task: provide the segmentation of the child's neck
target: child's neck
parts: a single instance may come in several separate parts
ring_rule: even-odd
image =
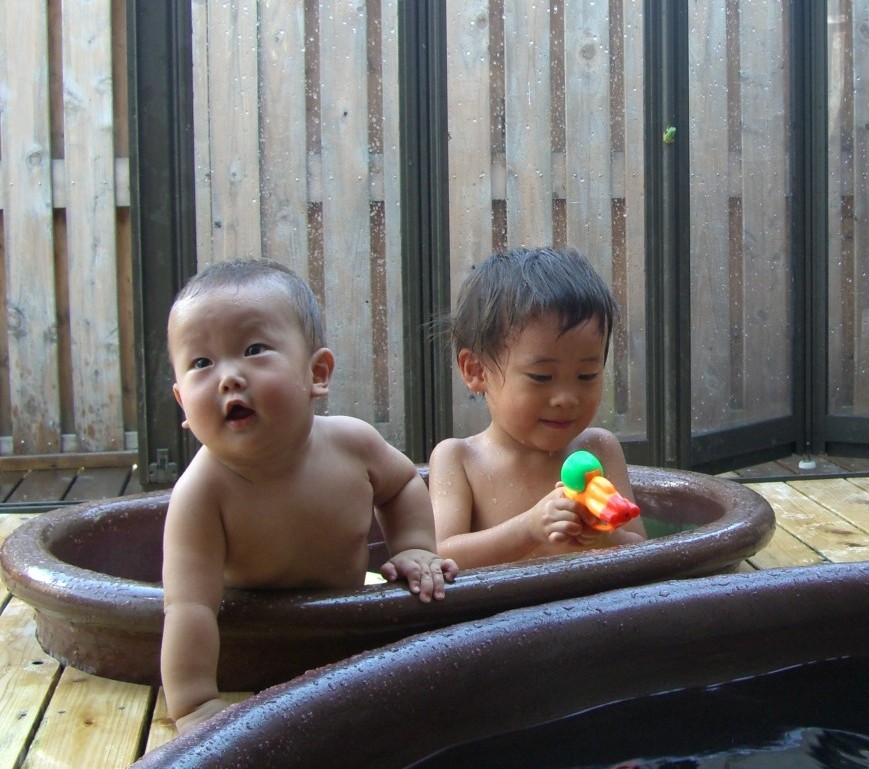
[[[504,461],[520,463],[530,468],[546,467],[552,464],[560,464],[570,452],[569,446],[557,451],[550,452],[535,446],[524,443],[505,432],[492,423],[479,437],[493,450],[501,454]]]

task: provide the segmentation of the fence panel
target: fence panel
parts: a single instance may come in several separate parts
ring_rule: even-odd
[[[116,254],[113,103],[112,18],[111,0],[65,0],[63,16],[63,58],[64,128],[67,187],[67,238],[72,387],[75,424],[84,428],[76,432],[79,450],[119,450],[124,449],[122,394],[119,354],[120,348]]]
[[[371,232],[369,193],[370,165],[368,142],[368,111],[367,50],[365,6],[361,4],[335,3],[328,11],[320,13],[320,93],[323,200],[323,250],[325,285],[325,311],[329,324],[330,339],[341,351],[330,406],[345,412],[356,402],[371,404],[373,400],[373,353],[370,299],[372,271]]]
[[[496,248],[570,244],[586,250],[599,271],[612,284],[624,314],[612,347],[605,398],[598,420],[624,437],[645,436],[645,282],[643,140],[642,2],[628,0],[605,3],[521,3],[514,0],[463,2],[452,0],[447,5],[451,275],[453,294],[470,267]],[[454,434],[465,435],[479,431],[489,421],[483,400],[471,398],[458,377],[454,377],[453,398]]]
[[[6,0],[0,6],[0,192],[3,259],[0,266],[3,309],[0,346],[4,362],[0,402],[0,454],[32,455],[36,454],[112,452],[135,447],[136,402],[132,320],[129,209],[129,177],[126,135],[126,44],[124,0],[50,0],[21,3]]]
[[[730,292],[726,288],[739,277],[732,274],[729,231],[731,194],[729,174],[731,149],[728,140],[728,75],[726,14],[717,0],[692,4],[691,27],[697,32],[691,35],[689,44],[692,78],[690,110],[693,118],[689,128],[690,161],[692,182],[690,235],[692,250],[698,257],[692,260],[692,409],[694,424],[713,425],[720,415],[722,395],[730,393],[734,369],[740,370],[741,356],[728,345],[720,342],[731,338],[731,327],[736,321],[731,312]],[[734,348],[741,338],[734,335]]]
[[[504,0],[504,50],[506,181],[507,238],[510,245],[536,246],[552,240],[552,209],[553,187],[552,179],[550,35],[550,11],[547,3],[528,3],[523,0]]]
[[[489,76],[493,55],[490,44],[489,0],[447,0],[448,38],[449,189],[451,296],[454,305],[461,279],[482,256],[492,251],[495,245],[493,214],[493,190],[498,188],[497,177],[503,182],[505,169],[497,163],[498,151],[492,145],[492,135],[498,123],[497,108]],[[478,433],[487,423],[487,412],[484,405],[467,391],[457,371],[453,366],[453,423],[466,434]]]
[[[194,67],[205,65],[208,78],[208,99],[216,118],[208,121],[208,159],[210,199],[210,221],[199,237],[210,237],[198,255],[199,265],[232,258],[253,258],[261,255],[259,129],[258,88],[258,16],[256,7],[248,4],[203,2],[196,5],[198,12],[205,14],[205,39],[194,49],[203,57],[195,61]]]
[[[4,86],[0,94],[4,182],[3,218],[5,239],[5,312],[10,388],[4,428],[11,429],[11,443],[17,453],[59,452],[61,437],[57,318],[55,298],[51,150],[48,69],[48,17],[46,4],[6,3],[0,6],[3,41],[2,79]]]
[[[372,420],[396,446],[404,443],[403,324],[401,270],[397,0],[236,3],[193,0],[197,233],[200,264],[233,256],[267,255],[285,262],[308,278],[323,305],[339,368],[328,409]],[[129,190],[126,137],[124,0],[0,0],[0,303],[0,454],[110,451],[134,447],[136,411],[129,242]],[[600,420],[626,438],[645,434],[645,336],[642,0],[532,4],[508,0],[447,0],[451,271],[454,290],[469,267],[496,247],[565,242],[584,248],[614,287],[624,313],[612,346],[609,395]],[[691,301],[709,327],[694,323],[694,428],[766,416],[789,401],[791,381],[770,371],[786,370],[788,312],[770,312],[787,305],[788,259],[787,3],[692,2],[697,35],[691,38],[691,59],[706,61],[690,131],[693,179],[704,191],[692,201],[695,284]],[[867,4],[851,0],[831,0],[831,68],[830,243],[831,411],[864,414],[869,406],[869,292],[866,285],[867,159]],[[455,434],[477,432],[487,421],[486,409],[454,380]]]
[[[279,261],[285,261],[304,278],[308,279],[307,259],[307,218],[308,214],[307,175],[308,144],[297,139],[306,136],[306,84],[304,78],[297,75],[305,69],[306,45],[304,3],[289,4],[269,3],[262,8],[261,26],[270,32],[261,36],[261,91],[262,179],[263,255]]]
[[[742,397],[746,421],[781,416],[792,413],[792,299],[793,293],[790,245],[790,203],[791,199],[789,159],[790,141],[786,71],[788,67],[785,46],[787,18],[782,4],[775,2],[740,3],[741,109],[741,189],[744,292],[742,314],[744,327],[745,375]]]
[[[620,134],[613,137],[613,161],[621,171],[614,175],[613,214],[614,230],[619,233],[617,253],[624,267],[614,276],[614,286],[622,307],[622,320],[614,337],[614,353],[615,390],[618,397],[612,426],[623,436],[646,435],[646,411],[645,406],[647,373],[645,324],[646,312],[646,255],[644,118],[645,114],[643,33],[644,29],[644,0],[626,0],[621,4],[619,23],[620,34],[611,35],[611,39],[622,42],[621,56],[615,56],[616,61],[623,61],[622,71],[617,90],[621,95],[622,109],[612,120],[620,125]]]
[[[194,0],[193,35],[198,264],[235,257],[267,255],[293,268],[309,281],[323,308],[328,344],[336,352],[337,366],[327,406],[328,412],[354,415],[374,423],[393,444],[404,447],[403,333],[399,189],[397,0],[370,0],[366,3],[326,2],[237,4]]]

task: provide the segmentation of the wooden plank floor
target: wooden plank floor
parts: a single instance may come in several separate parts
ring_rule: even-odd
[[[32,608],[13,597],[0,585],[0,769],[37,768],[105,769],[130,766],[138,757],[173,737],[161,690],[96,677],[57,663],[41,649],[35,638]],[[794,475],[793,479],[747,483],[769,500],[776,512],[778,527],[770,545],[739,567],[746,570],[836,562],[869,560],[869,477],[827,478],[800,478]],[[92,468],[85,471],[56,469],[27,471],[27,482],[10,470],[0,473],[0,484],[6,504],[44,502],[47,488],[63,489],[57,500],[105,498],[139,490],[134,472],[118,472],[118,468]],[[0,541],[25,520],[40,513],[26,512],[0,512]],[[247,692],[226,695],[235,700],[245,699]],[[12,489],[27,495],[15,497]]]

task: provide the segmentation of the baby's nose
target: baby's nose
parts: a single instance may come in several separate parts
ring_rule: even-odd
[[[226,370],[222,375],[220,381],[220,392],[232,392],[242,390],[245,386],[245,381],[243,376],[236,370]]]

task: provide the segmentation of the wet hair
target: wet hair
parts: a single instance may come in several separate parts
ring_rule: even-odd
[[[464,349],[497,363],[512,334],[521,332],[529,322],[553,314],[559,319],[561,334],[590,319],[597,319],[601,333],[605,336],[607,353],[613,325],[618,316],[618,305],[610,289],[583,254],[571,247],[561,249],[544,247],[534,249],[520,248],[495,253],[471,270],[462,284],[450,325],[450,335],[455,354]]]
[[[285,293],[287,300],[298,319],[304,336],[311,352],[325,347],[325,333],[318,302],[307,283],[293,271],[284,265],[271,259],[260,258],[223,261],[212,263],[193,276],[177,294],[173,303],[173,307],[181,301],[217,289],[242,286],[259,282],[269,283]]]

